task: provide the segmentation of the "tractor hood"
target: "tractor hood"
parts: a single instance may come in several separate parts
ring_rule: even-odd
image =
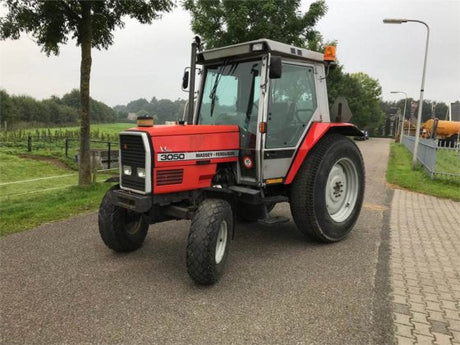
[[[138,127],[129,129],[128,131],[141,131],[149,133],[151,137],[169,136],[182,135],[199,135],[211,133],[220,133],[239,132],[238,126],[234,125],[155,125],[148,127]]]
[[[141,131],[149,134],[155,154],[154,162],[156,166],[161,166],[173,162],[181,161],[185,164],[194,164],[198,160],[218,160],[238,156],[234,153],[239,149],[239,128],[235,125],[155,125],[150,127],[141,127],[133,128],[127,131]]]

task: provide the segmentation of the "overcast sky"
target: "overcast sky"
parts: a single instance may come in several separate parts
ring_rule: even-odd
[[[425,87],[425,99],[447,102],[460,100],[460,0],[431,0],[427,1],[403,0],[327,0],[328,12],[320,21],[317,27],[326,40],[338,40],[337,55],[346,72],[363,72],[378,80],[382,86],[382,97],[386,100],[398,100],[401,95],[391,95],[390,90],[406,91],[409,97],[419,98],[426,38],[426,27],[417,23],[408,23],[400,25],[382,24],[382,18],[405,18],[425,21],[431,28]],[[115,31],[114,44],[108,50],[98,51],[93,49],[93,62],[91,76],[91,96],[111,106],[122,104],[143,97],[149,100],[153,97],[175,99],[188,97],[179,89],[184,67],[190,63],[190,44],[193,37],[190,27],[190,15],[179,7],[165,16],[151,25],[142,25],[127,19],[125,29]],[[0,87],[12,94],[26,94],[41,100],[52,95],[60,96],[79,86],[80,49],[72,42],[61,48],[60,55],[47,57],[29,36],[23,35],[19,41],[0,41]],[[307,10],[311,1],[303,0],[303,10]]]

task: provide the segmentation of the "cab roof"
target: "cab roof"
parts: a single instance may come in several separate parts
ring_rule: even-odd
[[[301,60],[308,61],[324,62],[324,57],[322,53],[316,52],[291,45],[267,39],[260,39],[256,40],[232,45],[199,52],[197,62],[201,64],[208,63],[217,62],[217,61],[232,57],[243,57],[260,54],[261,52],[272,53],[275,55]]]

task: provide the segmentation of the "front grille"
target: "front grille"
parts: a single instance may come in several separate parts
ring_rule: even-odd
[[[157,171],[156,178],[156,184],[159,186],[164,185],[181,184],[183,180],[183,169],[174,169],[170,170],[163,170]]]
[[[137,176],[137,168],[145,168],[146,150],[141,134],[121,134],[119,142],[121,155],[121,163],[120,167],[121,171],[121,183],[122,187],[145,192],[146,188],[146,179]],[[123,166],[130,166],[132,170],[132,175],[123,175]],[[151,175],[148,173],[147,177]]]

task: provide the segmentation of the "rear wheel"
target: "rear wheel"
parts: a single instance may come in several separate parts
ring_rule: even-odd
[[[227,201],[218,199],[205,199],[199,206],[193,218],[188,238],[186,262],[189,275],[196,283],[204,285],[209,285],[217,282],[223,274],[227,258],[233,231],[233,216],[231,206]]]
[[[341,240],[350,232],[357,220],[362,206],[364,191],[364,166],[361,154],[356,145],[350,139],[338,134],[330,134],[321,139],[309,153],[298,173],[291,187],[290,198],[291,211],[295,222],[300,231],[313,239],[325,242],[335,242]]]
[[[142,215],[114,205],[111,200],[112,198],[112,191],[115,189],[119,189],[119,186],[114,186],[106,193],[99,208],[98,221],[100,235],[104,243],[113,250],[119,252],[126,252],[133,251],[141,247],[147,234],[149,225],[144,219]]]

